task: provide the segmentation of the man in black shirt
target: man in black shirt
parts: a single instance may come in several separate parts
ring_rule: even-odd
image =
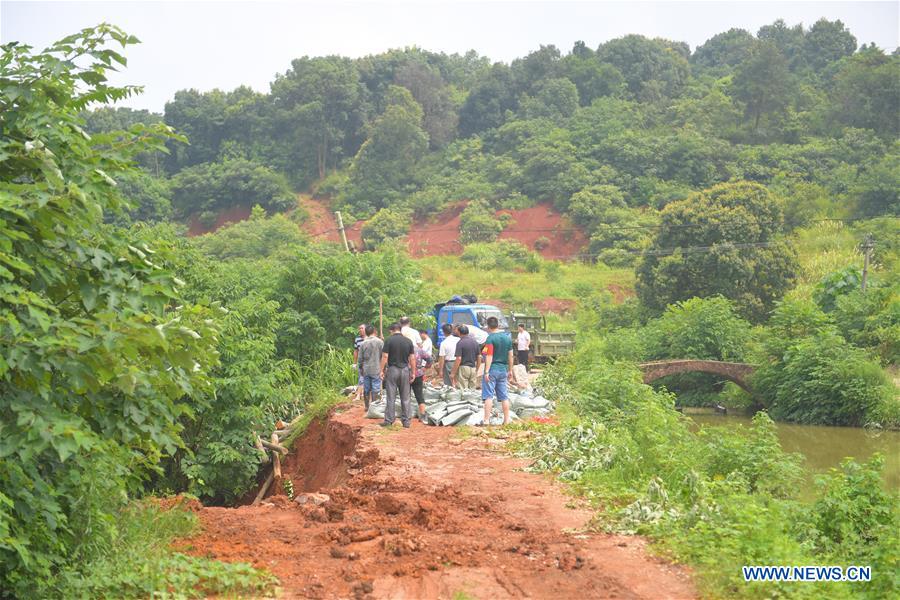
[[[459,337],[455,351],[457,359],[453,367],[451,378],[454,387],[462,387],[462,389],[475,389],[477,385],[477,372],[481,363],[480,347],[477,341],[470,335],[467,325],[460,325],[458,329]]]
[[[401,327],[399,323],[392,323],[389,327],[390,335],[383,347],[381,364],[382,376],[385,385],[387,400],[384,423],[379,424],[383,427],[391,426],[395,419],[395,400],[399,391],[401,407],[401,421],[404,428],[410,428],[410,396],[411,384],[415,376],[415,351],[413,343],[407,338],[401,334]]]

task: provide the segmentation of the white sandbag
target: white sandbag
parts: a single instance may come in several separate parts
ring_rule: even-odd
[[[460,396],[462,400],[472,403],[478,404],[482,404],[481,394],[480,390],[467,389],[465,390],[460,390]]]
[[[512,404],[516,409],[544,409],[549,408],[550,404],[549,400],[540,396],[536,396],[532,398],[522,396],[518,396]]]
[[[525,366],[521,364],[513,365],[513,372],[517,381],[519,382],[520,389],[530,389],[531,387],[529,380],[528,374]]]
[[[453,388],[446,388],[440,395],[441,400],[449,402],[460,401],[462,398],[462,390]]]
[[[468,408],[461,408],[453,412],[449,413],[440,420],[440,424],[444,426],[454,425],[468,418],[472,413]]]
[[[474,426],[482,424],[484,421],[484,414],[482,410],[472,413],[464,423],[459,423],[464,425]]]
[[[366,418],[373,419],[385,419],[386,401],[376,401],[370,403],[369,407],[366,413]],[[399,401],[395,401],[395,415],[400,416],[401,406]]]
[[[547,416],[550,414],[550,410],[546,408],[519,408],[515,414],[522,419],[526,419],[537,416]]]
[[[435,402],[442,400],[442,390],[439,388],[435,388],[431,386],[426,386],[423,391],[423,395],[426,403],[427,404]]]

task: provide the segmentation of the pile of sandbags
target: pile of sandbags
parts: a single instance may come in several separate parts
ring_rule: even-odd
[[[524,419],[536,416],[547,416],[553,413],[553,407],[551,402],[544,397],[529,390],[518,393],[509,392],[509,395],[511,411],[519,417]]]
[[[464,390],[445,386],[441,387],[426,385],[423,394],[426,406],[424,422],[433,426],[478,425],[484,423],[484,413],[480,390],[474,389]],[[553,407],[550,401],[529,388],[518,392],[509,392],[511,420],[526,419],[535,416],[546,416],[553,413]],[[386,404],[386,396],[383,389],[380,398],[370,403],[365,417],[372,419],[384,419]],[[503,419],[501,403],[493,402],[489,425],[502,424]],[[412,396],[410,407],[413,416],[417,413],[416,399]],[[401,412],[399,400],[395,400],[395,413],[399,419]]]

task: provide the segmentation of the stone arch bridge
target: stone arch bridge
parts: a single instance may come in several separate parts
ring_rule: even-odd
[[[718,375],[736,384],[751,394],[752,392],[749,382],[749,377],[755,369],[755,365],[744,363],[726,362],[709,360],[687,359],[666,360],[642,363],[639,367],[643,374],[643,383],[649,383],[665,376],[688,372],[703,372]]]

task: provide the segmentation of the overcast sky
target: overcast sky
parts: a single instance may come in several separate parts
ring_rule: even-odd
[[[578,39],[595,49],[601,42],[633,32],[688,42],[693,49],[715,34],[737,26],[753,32],[778,18],[809,26],[821,17],[842,20],[861,43],[873,42],[891,51],[899,45],[900,2],[573,2],[482,0],[476,2],[428,0],[409,1],[179,2],[19,2],[0,0],[0,41],[21,41],[40,48],[77,30],[105,21],[118,25],[144,42],[127,50],[129,68],[112,81],[145,86],[144,94],[122,104],[159,111],[178,89],[231,89],[244,83],[264,92],[276,73],[288,70],[292,57],[337,54],[356,57],[414,44],[426,49],[451,53],[473,49],[495,60],[510,61],[535,49],[541,44],[554,44],[566,53]]]

